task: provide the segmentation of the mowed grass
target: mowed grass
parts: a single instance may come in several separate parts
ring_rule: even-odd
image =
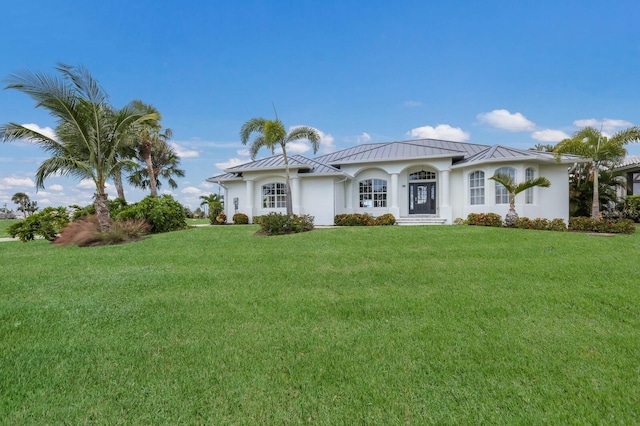
[[[98,248],[58,248],[44,241],[0,243],[0,418],[7,424],[423,424],[427,423],[498,424],[570,423],[631,424],[640,423],[640,272],[636,260],[640,250],[640,235],[605,237],[581,234],[473,227],[379,227],[322,229],[303,234],[278,237],[254,237],[255,226],[222,226],[198,228],[155,236],[138,243]]]
[[[19,222],[21,220],[17,219],[0,219],[0,238],[5,238],[10,236],[7,231],[8,227],[15,223]]]

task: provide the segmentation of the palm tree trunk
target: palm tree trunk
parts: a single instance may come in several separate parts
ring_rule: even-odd
[[[592,212],[591,217],[596,220],[600,220],[599,197],[599,169],[597,163],[593,161],[593,191]]]
[[[293,216],[291,187],[290,180],[290,172],[288,158],[286,152],[285,145],[282,143],[283,157],[285,163],[286,183],[286,210],[287,216],[291,217]]]
[[[122,174],[121,170],[117,170],[113,175],[114,184],[116,188],[118,196],[118,198],[123,199],[121,200],[126,201],[124,191],[122,178]]]
[[[156,178],[154,174],[153,166],[151,156],[151,151],[152,147],[150,142],[145,142],[143,151],[144,159],[147,169],[149,181],[150,192],[152,196],[157,197],[158,195],[157,191]]]
[[[105,232],[111,229],[112,224],[108,204],[108,195],[103,192],[99,194],[95,194],[95,200],[94,205],[100,229],[101,232]]]

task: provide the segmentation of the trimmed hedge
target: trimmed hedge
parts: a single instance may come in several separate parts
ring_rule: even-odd
[[[295,215],[289,216],[285,214],[272,212],[271,214],[260,216],[260,222],[261,232],[268,235],[277,235],[297,233],[311,231],[314,227],[314,217],[309,215]]]
[[[573,231],[604,233],[614,233],[631,234],[635,233],[636,228],[634,223],[631,219],[611,220],[603,220],[601,221],[586,217],[572,217],[569,221],[569,229]]]
[[[554,219],[550,221],[550,220],[544,218],[540,218],[530,219],[526,217],[521,217],[516,219],[514,227],[521,229],[547,230],[554,231],[567,231],[567,226],[562,218],[558,218]]]
[[[334,225],[339,226],[384,226],[393,225],[397,222],[395,218],[391,213],[384,214],[375,218],[369,214],[365,213],[364,214],[358,213],[354,213],[350,214],[339,214],[334,217]]]
[[[232,218],[233,222],[237,225],[240,224],[247,224],[249,223],[249,219],[247,215],[242,213],[235,213]]]
[[[481,226],[502,227],[503,225],[502,217],[495,213],[470,213],[468,216],[466,221],[468,225]]]

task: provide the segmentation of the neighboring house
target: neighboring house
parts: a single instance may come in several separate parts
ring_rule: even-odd
[[[622,198],[627,195],[640,195],[640,156],[635,156],[624,159],[621,164],[614,168],[614,172],[619,173],[624,173],[626,180],[626,191],[620,191],[618,195]]]
[[[375,216],[392,213],[400,223],[428,223],[451,224],[455,218],[466,218],[469,213],[496,213],[505,216],[509,208],[509,197],[504,187],[489,179],[497,172],[511,174],[517,183],[541,175],[552,181],[549,188],[533,188],[516,196],[516,210],[520,216],[551,219],[561,218],[568,222],[569,210],[569,170],[572,164],[585,161],[577,156],[565,155],[557,161],[551,153],[517,149],[499,145],[493,146],[428,139],[359,145],[312,159],[299,155],[289,156],[293,210],[295,214],[308,214],[314,216],[316,225],[332,225],[336,214],[347,213],[367,213]],[[277,212],[285,213],[285,168],[282,154],[226,169],[224,174],[206,180],[220,185],[225,189],[226,213],[230,219],[236,212],[247,214],[251,221],[254,216]]]

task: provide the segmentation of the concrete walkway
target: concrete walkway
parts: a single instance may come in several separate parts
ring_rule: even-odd
[[[4,238],[0,238],[0,242],[17,241],[19,241],[19,239],[15,238],[8,238],[8,237],[6,238],[2,237]]]

